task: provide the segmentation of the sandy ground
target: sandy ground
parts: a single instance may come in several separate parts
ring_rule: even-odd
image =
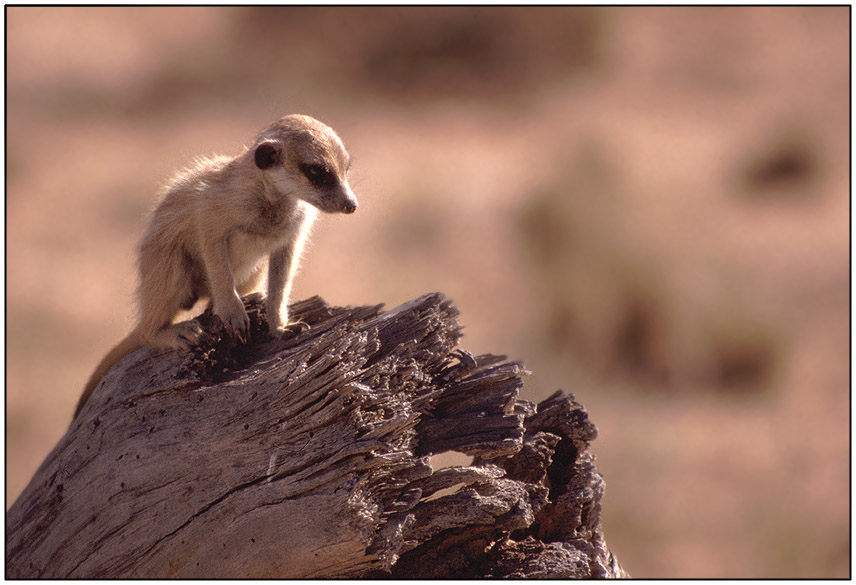
[[[319,294],[332,304],[394,304],[439,289],[457,302],[466,330],[463,348],[524,359],[532,372],[523,397],[539,401],[558,387],[576,393],[601,431],[593,447],[607,484],[604,514],[607,541],[627,570],[636,577],[845,577],[850,574],[849,311],[849,8],[636,8],[468,9],[7,8],[6,290],[6,507],[10,506],[66,428],[82,384],[102,354],[134,324],[134,248],[160,183],[198,154],[235,153],[262,127],[285,112],[312,113],[338,130],[353,155],[352,183],[362,205],[355,216],[321,218],[295,287],[294,299]]]

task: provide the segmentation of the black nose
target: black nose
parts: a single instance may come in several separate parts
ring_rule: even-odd
[[[344,203],[342,211],[345,213],[350,214],[355,212],[358,206],[356,200],[351,201],[349,200]]]

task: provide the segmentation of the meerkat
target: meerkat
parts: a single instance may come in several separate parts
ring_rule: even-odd
[[[288,115],[275,122],[262,131],[251,146],[235,157],[221,156],[199,160],[193,168],[180,173],[167,183],[138,247],[139,286],[137,292],[139,315],[138,325],[103,358],[87,382],[74,413],[76,418],[101,379],[121,359],[146,343],[160,349],[187,351],[198,345],[204,334],[197,321],[173,322],[180,311],[192,308],[199,299],[208,299],[213,311],[236,337],[246,342],[250,321],[240,297],[256,289],[264,275],[267,258],[267,322],[272,333],[281,334],[288,329],[287,303],[302,248],[318,209],[327,213],[353,213],[359,204],[346,179],[351,159],[337,133],[322,123],[306,115]]]

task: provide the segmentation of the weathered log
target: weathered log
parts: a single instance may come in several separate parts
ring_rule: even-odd
[[[586,450],[597,433],[582,406],[560,391],[537,406],[519,398],[523,365],[490,355],[474,357],[456,347],[461,334],[455,307],[440,294],[428,294],[387,312],[380,307],[332,308],[316,297],[292,305],[290,314],[311,327],[285,340],[267,335],[262,304],[256,296],[246,300],[253,327],[249,344],[237,345],[208,312],[199,318],[212,339],[194,356],[145,347],[128,356],[108,373],[81,413],[7,513],[6,576],[13,578],[114,577],[616,577],[625,575],[605,545],[599,521],[603,482]],[[429,456],[453,450],[474,457],[471,465],[432,469]]]

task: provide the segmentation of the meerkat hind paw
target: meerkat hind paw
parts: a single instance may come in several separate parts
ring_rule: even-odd
[[[165,349],[184,351],[189,351],[200,345],[203,340],[207,335],[201,326],[197,321],[185,321],[167,327],[159,331],[152,336],[147,338],[148,342],[153,346]]]

